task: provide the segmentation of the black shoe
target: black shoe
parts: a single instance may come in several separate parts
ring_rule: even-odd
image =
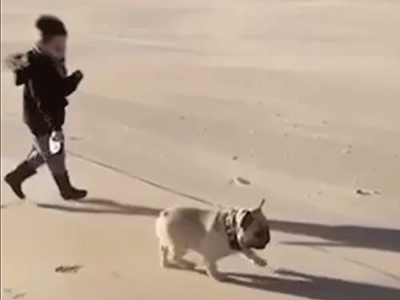
[[[35,174],[36,174],[36,170],[34,170],[25,160],[24,162],[20,164],[17,168],[8,174],[6,175],[4,179],[6,183],[8,183],[14,192],[20,199],[24,199],[26,197],[25,196],[22,190],[22,186],[21,186],[24,180],[30,177]]]
[[[77,189],[72,186],[70,182],[69,177],[67,172],[63,173],[65,174],[53,175],[53,176],[55,180],[60,191],[61,197],[65,200],[78,200],[83,198],[87,196],[87,191],[85,190]]]

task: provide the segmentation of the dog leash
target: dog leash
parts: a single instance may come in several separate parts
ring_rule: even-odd
[[[134,175],[130,173],[116,167],[86,156],[69,150],[65,151],[75,157],[80,159],[113,171],[122,175],[126,176],[130,178],[149,185],[161,190],[192,200],[208,205],[215,207],[222,208],[222,205],[217,205],[205,199],[185,193],[163,185],[157,183],[150,180],[137,175]]]

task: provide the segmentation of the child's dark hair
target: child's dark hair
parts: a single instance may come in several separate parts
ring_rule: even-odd
[[[63,22],[58,18],[54,16],[48,15],[42,15],[37,19],[36,24],[35,23],[37,29],[41,32],[41,38],[43,43],[46,43],[56,36],[67,36],[67,31]]]

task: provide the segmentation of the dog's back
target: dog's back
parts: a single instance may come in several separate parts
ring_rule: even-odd
[[[213,211],[196,208],[179,207],[177,208],[171,208],[163,210],[156,221],[156,233],[160,240],[161,244],[182,246],[193,249],[197,248],[200,242],[208,232],[215,218],[215,214]]]

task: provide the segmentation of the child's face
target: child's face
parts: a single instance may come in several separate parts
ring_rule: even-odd
[[[65,36],[56,36],[46,43],[42,45],[42,49],[46,52],[51,55],[55,58],[60,60],[64,60],[65,59],[66,47],[67,37]]]

